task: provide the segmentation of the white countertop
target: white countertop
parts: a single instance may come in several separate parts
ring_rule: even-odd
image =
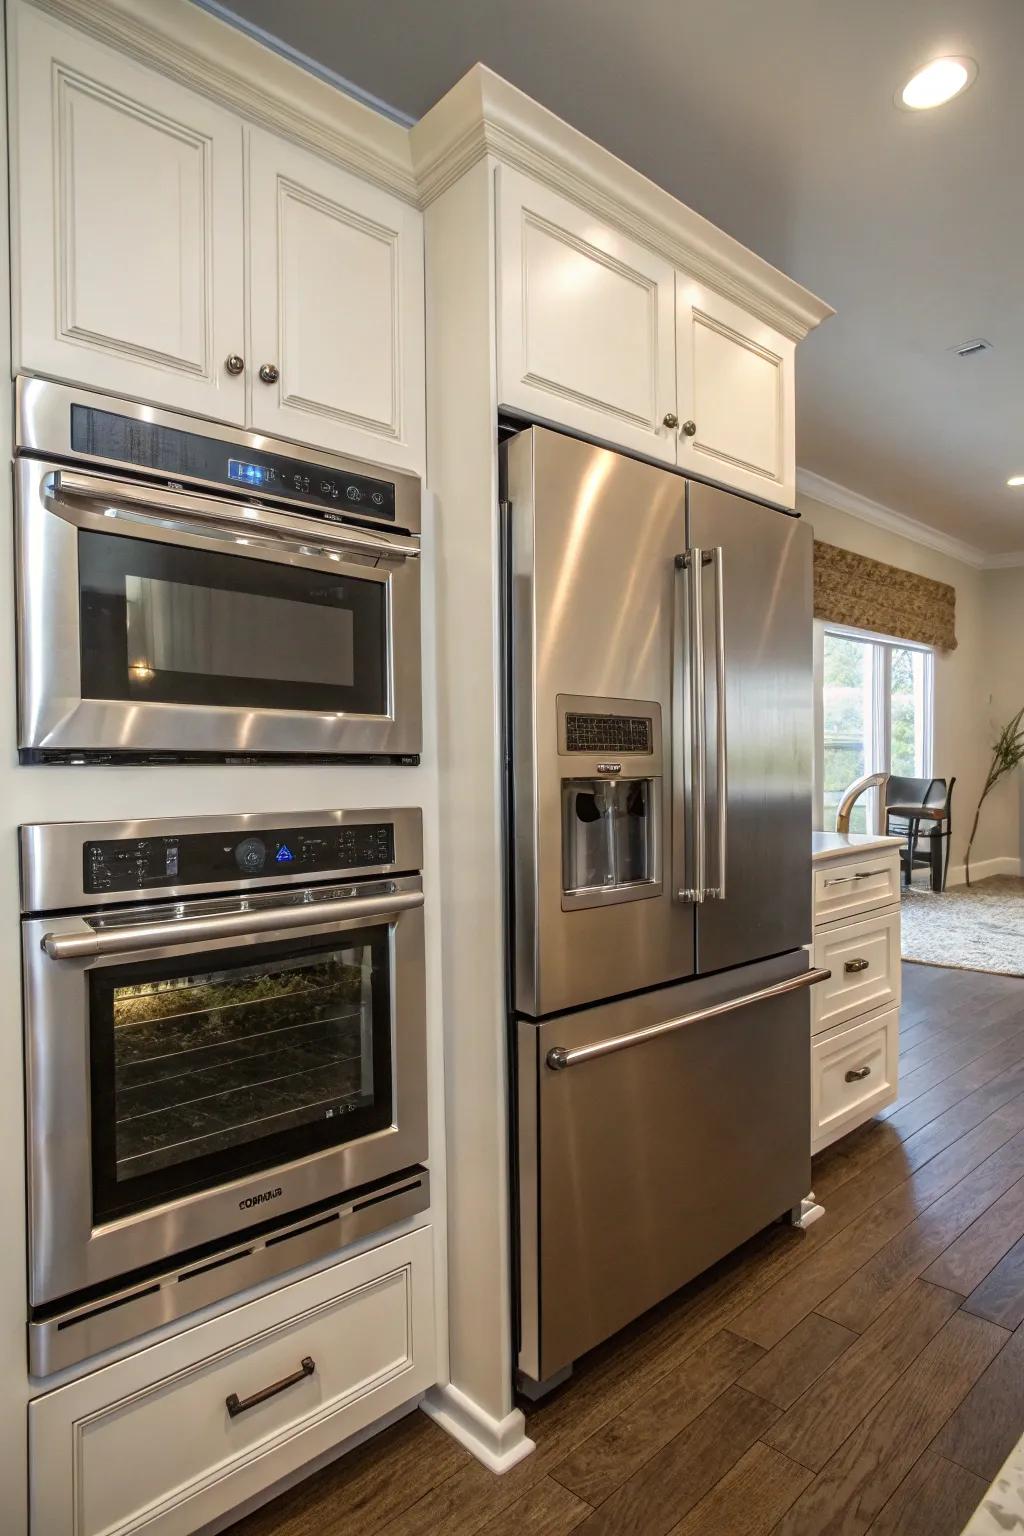
[[[962,1536],[1009,1536],[1013,1533],[1024,1533],[1024,1437],[1009,1456],[965,1528]]]
[[[813,831],[812,836],[812,862],[898,846],[905,841],[902,837],[874,834],[842,833]]]

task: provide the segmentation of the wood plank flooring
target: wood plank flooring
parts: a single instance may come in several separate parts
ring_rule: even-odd
[[[1024,980],[905,964],[899,1103],[815,1159],[814,1186],[827,1214],[806,1232],[771,1228],[584,1359],[566,1385],[526,1412],[536,1452],[500,1479],[489,1473],[421,1414],[413,1414],[232,1527],[231,1536],[561,1536],[941,1536],[956,1536],[1024,1427]]]

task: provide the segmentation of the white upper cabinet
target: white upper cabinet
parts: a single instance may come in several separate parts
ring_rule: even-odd
[[[676,460],[675,399],[674,272],[670,264],[553,191],[502,164],[497,170],[498,404],[673,464]]]
[[[703,285],[677,273],[677,364],[680,468],[727,485],[742,492],[790,507],[795,505],[794,342]]]
[[[225,359],[244,348],[242,127],[237,119],[184,88],[29,7],[11,8],[15,23],[14,351],[16,369],[50,375],[234,422],[244,419],[244,383],[225,368]]]
[[[422,469],[425,433],[424,404],[422,216],[413,207],[307,151],[254,128],[249,137],[249,236],[251,295],[251,420],[256,429],[411,469]]]
[[[696,475],[783,506],[795,505],[793,341],[569,200],[503,164],[497,168],[498,404],[680,468]]]

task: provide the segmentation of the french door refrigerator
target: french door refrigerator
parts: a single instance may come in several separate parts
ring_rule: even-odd
[[[797,1208],[810,1186],[809,1067],[810,904],[812,676],[811,533],[798,518],[535,426],[502,444],[502,498],[506,527],[508,814],[518,1250],[519,1377],[539,1384],[776,1218]]]

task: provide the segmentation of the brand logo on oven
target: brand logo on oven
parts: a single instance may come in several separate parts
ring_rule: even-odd
[[[275,1199],[281,1196],[283,1192],[281,1186],[263,1191],[253,1196],[245,1198],[239,1202],[239,1210],[246,1210]]]

